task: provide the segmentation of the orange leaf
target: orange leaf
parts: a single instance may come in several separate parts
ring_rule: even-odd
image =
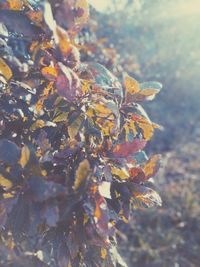
[[[59,42],[58,45],[60,50],[63,55],[64,56],[66,57],[71,51],[72,50],[72,46],[67,32],[63,29],[61,27],[57,26],[56,31],[56,33],[58,37]]]
[[[56,81],[56,79],[58,75],[58,73],[55,67],[49,66],[47,67],[42,68],[42,75],[50,81]]]

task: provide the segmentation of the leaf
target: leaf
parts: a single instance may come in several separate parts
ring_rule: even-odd
[[[84,114],[82,114],[78,113],[78,117],[76,112],[75,114],[71,114],[73,115],[77,116],[76,117],[69,125],[68,128],[68,132],[70,139],[74,139],[76,137],[80,130],[85,118]],[[72,120],[72,117],[71,115],[71,118],[68,118]]]
[[[126,91],[125,90],[126,94],[135,94],[139,92],[140,91],[140,87],[138,82],[133,78],[128,75],[124,75],[124,84]]]
[[[105,240],[107,241],[109,228],[108,229],[109,218],[108,214],[107,203],[105,199],[99,194],[98,187],[96,184],[92,184],[89,188],[87,195],[87,199],[85,201],[84,205],[84,209],[86,213],[95,226],[97,233],[100,235],[98,239],[100,243],[100,241]],[[92,229],[92,225],[89,225],[90,229],[87,230],[91,233]]]
[[[79,78],[77,74],[69,68],[60,62],[58,64],[59,71],[58,72],[58,76],[56,80],[55,87],[56,85],[57,92],[60,96],[65,97],[67,100],[72,101],[81,96],[82,92],[81,87],[81,83]]]
[[[0,163],[1,161],[3,162],[10,165],[16,165],[20,158],[20,150],[16,144],[6,139],[2,139],[1,141],[0,139]]]
[[[6,189],[8,189],[12,188],[13,185],[11,181],[7,179],[1,174],[0,175],[0,186]]]
[[[69,113],[67,112],[63,112],[61,113],[54,118],[52,122],[57,123],[67,121],[67,120]]]
[[[161,83],[153,81],[149,81],[151,82],[146,82],[140,83],[140,89],[143,90],[148,89],[152,89],[159,90],[159,92],[162,88],[163,87]]]
[[[58,72],[55,67],[50,66],[42,68],[41,73],[42,71],[42,75],[50,81],[56,81],[58,74]]]
[[[21,153],[21,157],[19,162],[23,169],[25,166],[26,166],[30,158],[30,151],[27,145],[26,145],[22,148]]]
[[[138,152],[144,148],[146,144],[146,141],[142,139],[136,139],[132,142],[127,142],[120,144],[115,145],[112,151],[113,155],[119,157],[127,157],[132,155]]]
[[[124,168],[123,167],[119,168],[115,167],[111,167],[111,172],[113,176],[115,176],[121,180],[125,180],[129,178],[129,174],[127,170]]]
[[[43,108],[44,102],[48,97],[48,96],[52,94],[54,87],[53,88],[54,82],[52,81],[50,81],[46,87],[44,89],[39,99],[35,105],[35,107],[36,111],[39,115],[40,113]]]
[[[61,27],[57,26],[56,28],[56,32],[58,37],[58,45],[61,52],[64,57],[66,58],[69,53],[70,53],[72,49],[72,45],[70,40],[69,37],[68,33],[63,29]]]
[[[126,74],[124,77],[125,97],[125,101],[127,104],[133,102],[140,102],[144,100],[153,100],[156,94],[158,94],[162,88],[162,86],[161,84],[157,82],[153,82],[139,83],[133,78]]]
[[[127,267],[128,267],[127,265],[119,254],[115,246],[112,245],[109,251],[111,255],[112,261],[113,264],[114,262],[114,266]]]
[[[111,188],[111,182],[109,182],[103,181],[99,186],[98,188],[100,195],[104,197],[104,198],[111,199],[111,190],[110,192]]]
[[[136,126],[137,126],[141,129],[144,140],[148,141],[149,140],[150,140],[154,132],[155,125],[148,119],[142,116],[138,115],[132,115],[132,120]]]
[[[146,179],[144,171],[143,172],[142,168],[138,167],[133,167],[129,169],[129,174],[130,178],[129,181],[136,183],[140,183],[145,181]]]
[[[159,155],[153,155],[148,161],[145,165],[143,169],[144,173],[145,173],[146,179],[148,179],[154,176],[158,171],[160,167],[161,157],[161,155],[157,154]]]
[[[123,90],[121,85],[118,79],[107,69],[102,65],[98,63],[95,63],[91,62],[87,64],[87,68],[88,80],[93,81],[96,85],[96,87],[92,86],[92,91],[96,92],[95,91],[96,88],[100,87],[101,90],[97,90],[97,93],[101,94],[105,93],[109,94],[114,97],[115,96],[119,97],[120,101],[122,99],[123,95]]]
[[[91,170],[89,162],[87,159],[84,159],[79,165],[77,170],[76,171],[75,175],[74,190],[76,191],[80,186],[88,177],[91,172]]]
[[[21,0],[6,0],[4,4],[3,2],[2,5],[0,2],[1,9],[2,8],[9,8],[7,9],[18,11],[23,9],[23,1]]]
[[[39,119],[37,120],[35,120],[37,121],[33,123],[30,128],[31,131],[35,131],[37,129],[47,127],[54,127],[58,126],[54,123],[49,121],[46,121]]]
[[[160,206],[162,205],[162,201],[160,197],[157,192],[150,188],[140,185],[136,184],[132,184],[131,187],[133,195],[133,197],[132,202],[134,206],[141,208],[147,208],[156,206]]]
[[[4,76],[7,81],[11,79],[13,74],[12,75],[12,71],[5,61],[1,58],[0,59],[0,74]]]
[[[101,257],[102,259],[106,259],[107,255],[107,250],[105,248],[101,248]]]

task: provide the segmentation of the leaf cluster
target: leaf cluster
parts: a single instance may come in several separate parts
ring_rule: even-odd
[[[161,200],[157,192],[146,186],[146,182],[157,173],[160,163],[160,155],[155,155],[148,158],[143,150],[146,144],[151,138],[155,128],[161,127],[151,121],[142,107],[141,101],[152,100],[161,88],[161,84],[154,82],[140,83],[126,74],[121,82],[110,71],[100,64],[92,62],[81,62],[76,38],[88,19],[89,13],[89,6],[86,0],[54,1],[6,0],[0,2],[0,163],[0,228],[1,232],[0,257],[0,266],[42,266],[63,267],[126,266],[116,249],[116,240],[117,224],[121,221],[128,222],[131,210],[135,207],[150,207],[161,204]]]

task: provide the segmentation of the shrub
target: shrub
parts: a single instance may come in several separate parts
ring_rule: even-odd
[[[89,266],[127,266],[116,251],[116,229],[120,220],[128,222],[131,209],[135,207],[149,207],[162,204],[159,195],[152,189],[145,186],[146,181],[155,174],[159,167],[160,155],[154,155],[148,159],[143,149],[152,136],[154,129],[160,127],[151,121],[139,103],[145,100],[150,100],[161,90],[161,84],[154,82],[141,84],[129,76],[124,74],[121,82],[108,70],[100,64],[91,62],[81,62],[76,37],[88,20],[89,8],[86,0],[68,1],[33,1],[8,0],[0,2],[0,115],[0,226],[1,230],[0,259],[1,266],[56,266],[62,267]]]

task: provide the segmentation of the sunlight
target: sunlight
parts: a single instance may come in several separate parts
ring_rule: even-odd
[[[113,3],[114,1],[108,0],[89,0],[89,2],[97,11],[102,12],[107,12],[112,9],[114,5]],[[123,9],[124,5],[126,4],[127,0],[121,0],[119,1],[115,1],[117,3],[117,8],[118,10]]]
[[[178,4],[174,3],[174,9],[176,9],[176,11],[180,16],[185,15],[196,14],[200,13],[200,0],[189,0],[191,1],[186,1],[181,3],[177,5]]]
[[[174,9],[174,13],[171,14],[172,17],[182,16],[192,14],[196,14],[200,13],[200,0],[189,0],[183,1],[182,0],[178,2],[176,1],[172,2],[172,8]],[[114,1],[110,0],[89,0],[89,2],[97,11],[102,12],[107,12],[113,9],[114,5],[118,6],[117,7],[117,10],[122,10],[127,2],[127,0],[118,0]],[[141,8],[141,3],[143,3],[139,0],[136,0],[133,2],[137,10]],[[112,3],[116,2],[115,3],[115,4]]]

